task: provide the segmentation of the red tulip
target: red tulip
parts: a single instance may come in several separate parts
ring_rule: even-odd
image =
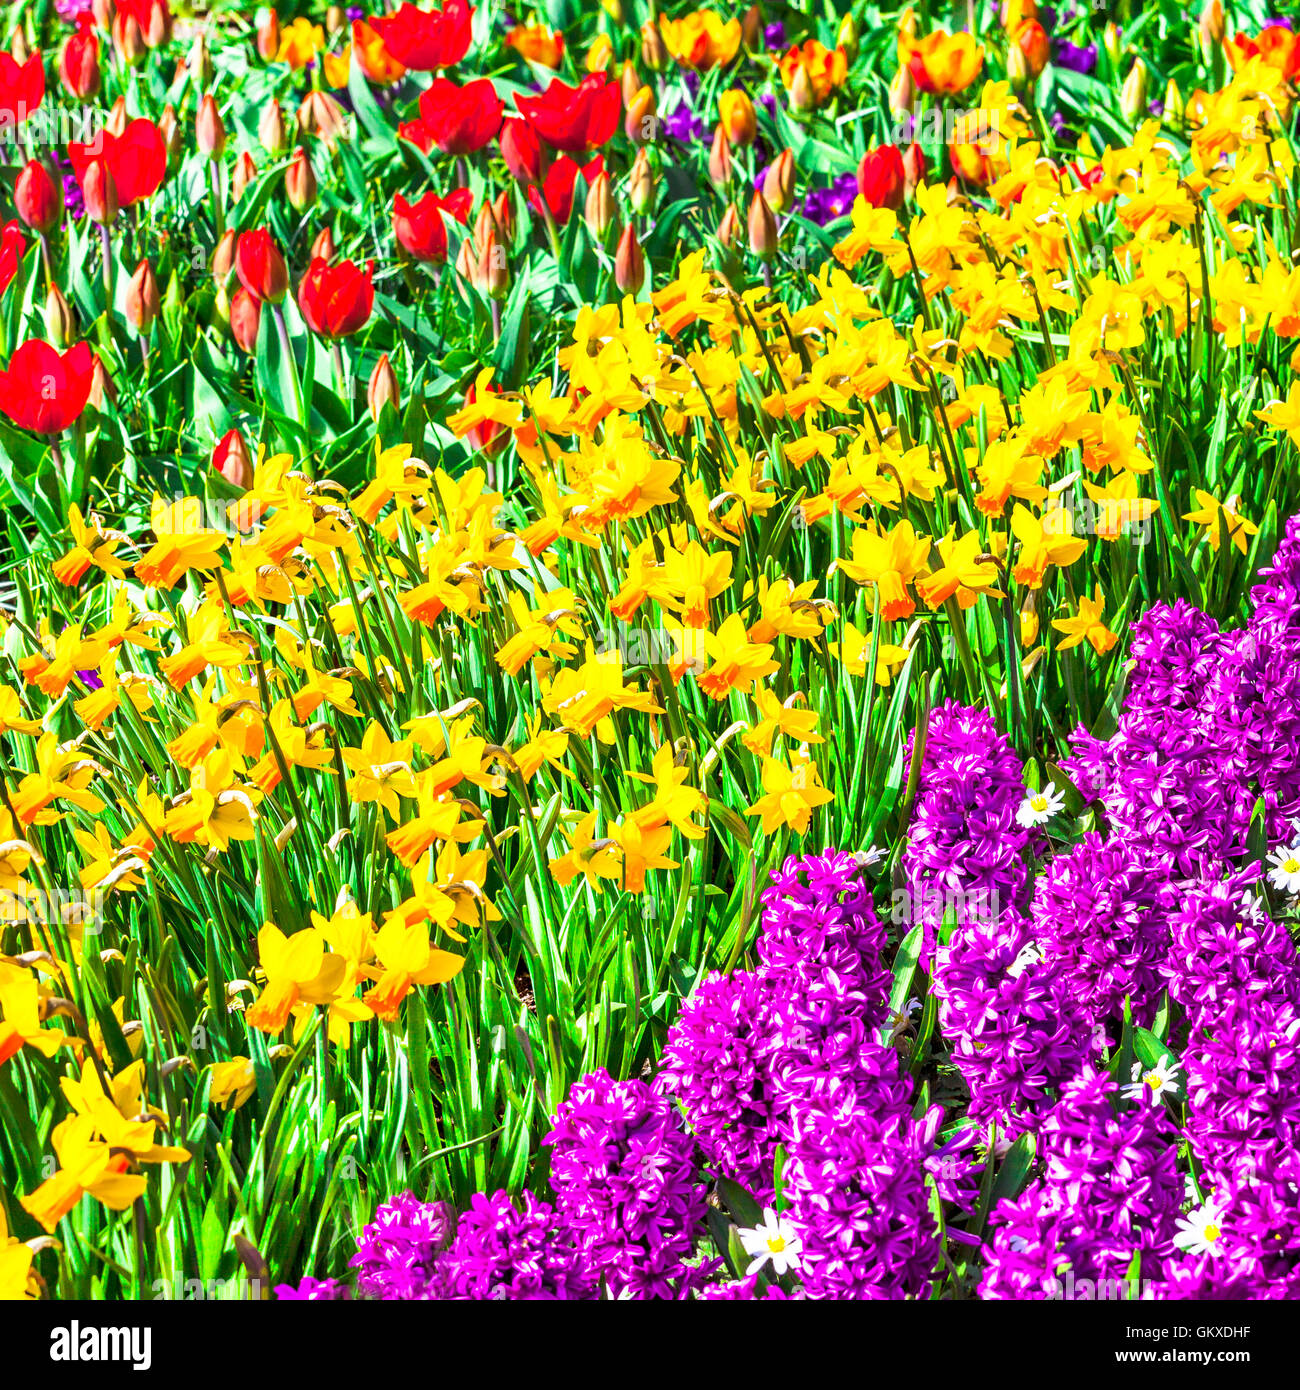
[[[490,79],[478,79],[461,86],[440,76],[434,79],[419,101],[420,119],[416,124],[423,128],[424,136],[444,153],[459,155],[480,149],[496,136],[502,125],[503,106]],[[415,142],[424,147],[424,141],[417,138]]]
[[[604,144],[611,138],[617,128],[621,107],[621,93],[618,83],[608,79],[604,73],[594,73],[585,78],[575,89],[554,78],[544,93],[534,96],[516,95],[516,104],[539,138],[555,149],[573,153]]]
[[[172,28],[172,18],[167,0],[116,0],[116,23],[134,20],[146,45],[152,49],[164,45],[170,37]]]
[[[12,221],[5,225],[0,235],[0,295],[4,292],[16,274],[25,249],[23,234],[18,222]]]
[[[71,96],[82,99],[95,95],[100,88],[99,42],[93,28],[93,18],[89,12],[84,12],[77,17],[78,31],[67,40],[60,57],[59,70],[61,82]]]
[[[298,301],[304,320],[313,331],[327,338],[337,338],[355,333],[367,323],[373,309],[374,299],[373,278],[374,262],[369,260],[364,273],[349,259],[332,266],[321,257],[313,260],[300,285]]]
[[[577,175],[581,172],[589,187],[604,170],[603,159],[600,155],[582,168],[568,156],[560,156],[550,165],[540,191],[534,186],[527,191],[530,203],[540,215],[543,209],[542,197],[557,225],[566,225],[572,212]]]
[[[253,468],[247,445],[237,427],[232,429],[217,443],[212,455],[211,464],[214,470],[236,487],[246,489],[252,484]]]
[[[88,343],[83,341],[62,354],[43,340],[33,339],[22,344],[13,354],[7,371],[0,372],[0,410],[22,429],[49,435],[60,434],[81,416],[90,395],[95,359]]]
[[[442,213],[446,214],[462,224],[466,224],[473,197],[471,191],[467,188],[455,190],[444,199],[431,190],[412,205],[399,193],[394,198],[393,227],[397,242],[416,259],[427,262],[441,262],[446,260],[448,252],[447,232]]]
[[[406,67],[421,71],[432,71],[451,66],[465,56],[471,41],[471,23],[474,11],[465,0],[443,0],[443,9],[425,12],[408,3],[403,3],[395,15],[370,17],[368,23],[379,35],[389,54]]]
[[[89,144],[69,143],[68,154],[79,182],[83,188],[86,170],[94,162],[102,160],[114,183],[119,207],[125,208],[152,196],[160,186],[166,173],[167,157],[166,145],[159,129],[152,121],[143,118],[130,121],[120,135],[113,135],[106,128],[96,141]]]
[[[235,270],[241,284],[248,293],[259,299],[275,304],[283,299],[288,289],[288,274],[282,254],[266,227],[239,234],[235,252]]]
[[[14,192],[15,205],[19,218],[29,227],[40,232],[49,232],[57,225],[62,213],[62,194],[60,185],[56,183],[43,163],[33,158],[24,168],[17,179]]]
[[[860,162],[857,172],[858,191],[868,204],[877,208],[886,208],[896,211],[903,206],[905,185],[905,171],[901,152],[896,145],[888,144],[868,152]]]
[[[541,180],[542,151],[541,145],[536,132],[527,120],[516,118],[504,120],[500,133],[500,145],[502,154],[509,171],[514,178],[526,184],[538,184]]]
[[[260,326],[261,300],[246,289],[239,289],[234,296],[230,308],[230,327],[236,343],[245,353],[252,355],[256,350]]]
[[[0,52],[0,128],[12,129],[20,125],[37,111],[45,96],[45,75],[42,57],[34,52],[25,63],[19,64],[10,53]]]

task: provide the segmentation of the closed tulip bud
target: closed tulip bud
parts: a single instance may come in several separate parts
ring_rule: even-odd
[[[160,312],[160,291],[152,266],[147,258],[141,260],[128,286],[126,297],[125,310],[128,321],[141,334],[147,333]]]
[[[59,74],[63,86],[71,96],[83,100],[93,96],[99,91],[101,79],[99,60],[99,42],[95,35],[89,32],[79,32],[67,40],[60,55]]]
[[[498,234],[501,240],[507,244],[513,240],[515,229],[514,205],[507,191],[503,190],[490,205]]]
[[[237,159],[231,177],[231,195],[233,200],[237,201],[242,195],[249,183],[255,178],[258,171],[256,164],[251,155],[248,151],[243,151]]]
[[[315,201],[317,194],[317,181],[307,151],[300,147],[295,150],[285,175],[286,194],[291,205],[297,212],[302,212]]]
[[[318,135],[331,147],[339,137],[347,133],[347,115],[336,99],[324,92],[310,91],[301,103],[296,114],[296,125],[301,135]]]
[[[1012,53],[1019,50],[1025,61],[1028,80],[1036,80],[1046,66],[1050,58],[1050,41],[1045,29],[1037,19],[1030,18],[1023,21],[1015,32],[1015,41],[1011,46]]]
[[[260,142],[265,150],[273,157],[277,157],[286,152],[289,146],[288,135],[281,105],[277,99],[273,98],[263,109],[258,128]]]
[[[587,196],[584,209],[584,221],[595,240],[602,241],[613,222],[614,214],[614,206],[608,174],[602,171],[592,183]]]
[[[24,65],[28,60],[31,54],[24,30],[20,25],[14,32],[11,44],[10,54],[18,65]]]
[[[234,486],[242,490],[248,489],[253,482],[254,470],[248,447],[240,431],[233,427],[218,443],[214,448],[211,461],[212,469]]]
[[[104,123],[104,128],[110,135],[121,136],[124,132],[129,119],[124,96],[119,95],[114,102]]]
[[[327,8],[325,20],[325,26],[328,33],[332,35],[341,32],[347,24],[347,17],[343,8],[335,4]]]
[[[919,185],[924,182],[927,171],[927,161],[920,145],[913,142],[903,154],[904,183],[904,199],[910,199]]]
[[[116,220],[119,209],[116,186],[104,160],[100,158],[92,161],[84,173],[81,186],[87,215],[92,221],[110,227]]]
[[[1203,49],[1207,56],[1224,41],[1226,30],[1225,14],[1221,0],[1206,0],[1198,19],[1198,31]]]
[[[775,257],[779,240],[779,234],[774,214],[768,200],[761,194],[756,192],[751,201],[747,221],[748,239],[751,252],[764,261]]]
[[[708,172],[710,180],[717,189],[722,190],[730,184],[733,174],[733,165],[729,140],[723,127],[720,123],[715,132],[708,162]]]
[[[102,410],[105,402],[116,403],[117,391],[103,364],[101,357],[96,353],[92,370],[91,385],[88,397],[88,404],[97,410]]]
[[[859,46],[859,33],[857,25],[851,13],[847,13],[841,22],[837,35],[836,46],[843,50],[850,64],[856,59]]]
[[[761,11],[757,5],[751,5],[741,19],[742,41],[747,49],[753,52],[760,52],[762,46],[763,24]]]
[[[1119,101],[1121,112],[1130,123],[1137,123],[1147,112],[1148,94],[1148,78],[1146,64],[1140,59],[1136,59],[1121,89]]]
[[[1172,77],[1167,84],[1164,100],[1164,115],[1167,121],[1174,124],[1183,124],[1186,110],[1186,103],[1180,88]]]
[[[199,151],[213,161],[219,161],[224,153],[226,142],[226,132],[215,101],[211,94],[205,94],[201,101],[196,122],[196,140]]]
[[[1023,94],[1031,84],[1029,64],[1023,51],[1018,45],[1013,43],[1009,47],[1007,55],[1007,77],[1013,91],[1018,94]]]
[[[57,226],[62,215],[63,205],[61,184],[53,178],[43,162],[33,159],[24,167],[15,184],[14,201],[18,217],[28,227],[38,232],[47,233]]]
[[[655,200],[655,181],[649,158],[644,148],[638,151],[629,175],[629,202],[634,212],[639,215],[645,215],[653,208]]]
[[[165,107],[157,124],[166,151],[168,163],[172,164],[176,162],[182,151],[183,140],[179,121],[175,107],[169,102]]]
[[[205,33],[198,31],[188,57],[188,69],[200,91],[204,91],[213,79],[213,65]]]
[[[630,104],[632,100],[644,85],[634,63],[630,60],[625,60],[621,71],[620,82],[622,100],[625,107]]]
[[[331,230],[328,226],[319,232],[313,242],[311,250],[311,259],[323,259],[328,262],[333,260],[336,250]]]
[[[781,152],[765,173],[762,191],[762,196],[774,213],[783,212],[792,206],[794,197],[794,168],[792,152],[788,149]]]
[[[137,20],[131,15],[117,15],[112,22],[111,34],[114,49],[122,63],[129,66],[134,66],[142,60],[146,51],[145,39]]]
[[[615,283],[621,293],[635,295],[639,293],[645,283],[646,273],[645,258],[633,227],[630,223],[624,230],[619,241],[615,257],[614,276]]]
[[[790,84],[788,97],[791,114],[798,116],[804,115],[812,111],[816,105],[816,95],[806,67],[801,63],[795,70]]]
[[[909,67],[903,66],[896,73],[889,87],[888,102],[891,115],[897,120],[902,120],[913,113],[916,101],[916,86]]]
[[[47,338],[52,345],[62,351],[75,339],[77,331],[77,320],[75,312],[57,285],[53,285],[47,296],[44,312],[44,320]]]
[[[638,89],[631,101],[627,103],[624,121],[624,129],[629,140],[638,145],[642,145],[653,141],[657,132],[657,101],[652,88],[647,85]]]
[[[167,0],[152,0],[143,29],[144,40],[148,48],[152,49],[165,46],[170,40],[172,31],[172,19]]]
[[[479,244],[480,248],[474,274],[474,281],[477,288],[488,297],[497,300],[505,298],[509,290],[510,278],[506,251],[499,242],[494,231],[490,230]]]
[[[398,381],[387,354],[382,354],[370,376],[367,391],[367,404],[373,420],[378,423],[381,413],[385,406],[390,406],[396,411],[400,409],[400,397]]]
[[[281,42],[280,26],[275,8],[268,8],[259,12],[256,31],[256,44],[257,52],[264,62],[271,63],[277,60]]]
[[[1103,33],[1102,44],[1112,63],[1118,66],[1123,50],[1122,38],[1118,27],[1113,21],[1106,24]]]
[[[640,31],[641,45],[641,53],[643,64],[653,72],[658,73],[664,70],[669,60],[669,55],[658,25],[653,19],[649,19],[642,26]]]
[[[211,260],[210,269],[213,276],[219,285],[224,285],[233,270],[237,235],[234,229],[228,229],[222,236],[215,249]]]
[[[734,88],[721,94],[718,100],[720,121],[730,144],[745,147],[752,145],[757,135],[757,116],[752,102],[746,93]]]
[[[92,0],[91,11],[94,19],[95,27],[102,31],[109,31],[116,13],[114,0]]]
[[[725,247],[732,247],[741,229],[740,219],[734,204],[729,204],[718,224],[716,235],[720,243]]]
[[[256,350],[260,326],[261,301],[241,287],[232,298],[230,309],[230,326],[233,338],[241,350],[251,356]]]

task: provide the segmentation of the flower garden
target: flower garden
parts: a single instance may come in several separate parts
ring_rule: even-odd
[[[1300,28],[1261,0],[918,4],[762,4],[743,13],[637,0],[273,8],[160,0],[17,0],[0,25],[0,1297],[11,1299],[1052,1299],[1086,1280],[1170,1300],[1300,1297],[1300,122]]]

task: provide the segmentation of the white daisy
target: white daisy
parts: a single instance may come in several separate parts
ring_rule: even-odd
[[[1212,1199],[1179,1219],[1174,1238],[1175,1245],[1192,1255],[1207,1254],[1218,1256],[1223,1248],[1220,1242],[1223,1235],[1223,1214]]]
[[[1026,796],[1017,812],[1017,823],[1026,828],[1043,824],[1061,811],[1065,804],[1064,795],[1057,789],[1051,786]]]
[[[763,1223],[756,1228],[740,1230],[739,1237],[743,1248],[752,1258],[745,1275],[752,1275],[761,1269],[770,1261],[775,1275],[782,1276],[790,1269],[798,1267],[801,1243],[792,1225],[771,1208],[764,1208]]]
[[[1289,847],[1269,853],[1268,860],[1273,865],[1268,874],[1269,882],[1276,888],[1290,895],[1300,893],[1300,848]]]
[[[1144,1068],[1141,1063],[1135,1062],[1132,1068],[1132,1082],[1123,1088],[1122,1094],[1125,1099],[1140,1100],[1144,1094],[1149,1096],[1152,1105],[1157,1105],[1163,1095],[1176,1093],[1179,1086],[1178,1078],[1180,1067],[1166,1054],[1154,1067]]]

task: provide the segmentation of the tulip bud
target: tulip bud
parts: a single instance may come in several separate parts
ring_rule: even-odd
[[[321,258],[328,262],[333,260],[336,252],[335,245],[330,227],[326,226],[317,235],[313,242],[311,249],[311,259]]]
[[[654,19],[648,19],[640,29],[642,62],[653,72],[659,73],[668,65],[669,55],[660,30]]]
[[[107,32],[110,28],[116,13],[114,0],[92,0],[91,9],[96,29]]]
[[[128,66],[137,65],[145,56],[146,48],[144,36],[136,19],[132,16],[118,15],[113,19],[111,33],[113,46],[121,62]]]
[[[61,184],[56,182],[43,162],[33,159],[24,167],[15,184],[14,201],[18,217],[28,227],[38,232],[47,233],[57,226],[62,215],[63,205]]]
[[[273,157],[277,157],[285,153],[289,146],[288,135],[281,105],[277,99],[273,98],[263,109],[259,122],[259,140],[265,150]]]
[[[639,293],[645,282],[646,272],[645,258],[633,227],[630,223],[624,230],[619,241],[615,258],[614,278],[620,293],[635,295]]]
[[[717,238],[724,247],[731,247],[740,231],[740,222],[738,213],[734,205],[729,203],[718,225],[716,233]]]
[[[31,54],[24,30],[20,24],[14,31],[11,43],[10,53],[16,63],[21,66],[26,63]]]
[[[924,182],[927,171],[927,161],[920,145],[913,142],[903,154],[904,182],[904,199],[912,198],[917,187]]]
[[[367,391],[367,403],[373,420],[377,423],[386,404],[396,411],[400,410],[400,397],[398,381],[387,354],[382,354],[370,376]]]
[[[498,242],[494,231],[489,229],[483,239],[474,247],[475,238],[467,236],[462,244],[462,255],[468,271],[467,278],[477,291],[487,297],[494,299],[504,298],[508,292],[510,280],[506,252]]]
[[[243,352],[251,356],[256,350],[260,324],[261,302],[242,287],[236,293],[231,301],[230,314],[230,326],[235,342]]]
[[[219,285],[224,285],[233,269],[237,234],[234,229],[228,229],[222,236],[215,249],[210,264],[211,273]]]
[[[1119,103],[1121,112],[1130,123],[1137,123],[1147,111],[1148,93],[1148,79],[1146,64],[1139,57],[1134,63],[1121,89]]]
[[[83,198],[87,215],[91,220],[102,225],[111,226],[116,220],[119,208],[116,186],[104,160],[98,157],[88,165],[82,179]]]
[[[199,151],[213,161],[219,161],[224,153],[226,142],[226,132],[215,101],[210,94],[205,94],[201,101],[196,122],[196,140]]]
[[[899,68],[889,87],[888,102],[891,115],[899,121],[911,116],[914,110],[916,101],[916,86],[910,70],[906,65]]]
[[[751,201],[747,221],[749,245],[751,252],[764,261],[775,257],[779,240],[779,234],[773,210],[765,197],[756,191]]]
[[[1009,46],[1007,56],[1007,77],[1013,91],[1019,95],[1023,95],[1031,84],[1029,64],[1023,51],[1018,44],[1013,43]]]
[[[233,200],[238,201],[248,184],[256,177],[257,167],[249,151],[242,151],[236,161],[231,178],[231,195]]]
[[[193,76],[199,91],[205,91],[213,80],[213,64],[204,31],[199,30],[195,38],[188,59],[188,70]]]
[[[317,194],[317,181],[309,158],[305,149],[299,146],[295,151],[285,175],[285,187],[289,202],[294,209],[301,213],[315,201]]]
[[[94,96],[99,90],[101,78],[98,56],[98,42],[93,35],[76,34],[66,42],[60,56],[59,71],[61,83],[71,96],[82,100]]]
[[[719,98],[720,123],[731,145],[750,146],[757,136],[757,121],[755,109],[747,94],[734,88],[722,94]]]
[[[146,46],[153,49],[165,46],[171,38],[172,24],[171,14],[166,0],[152,0],[142,32]]]
[[[593,237],[598,241],[602,241],[612,224],[614,215],[614,206],[608,174],[602,171],[592,183],[587,196],[584,209],[584,220]]]
[[[655,200],[655,180],[647,153],[644,148],[638,150],[629,175],[629,202],[635,214],[645,215],[653,208]]]
[[[898,24],[898,33],[912,39],[919,38],[919,21],[914,9],[910,5],[900,17]]]
[[[97,410],[102,410],[105,400],[115,404],[117,397],[117,392],[111,378],[104,367],[101,357],[96,353],[92,372],[91,385],[88,397],[88,404]]]
[[[341,32],[347,24],[347,18],[344,9],[336,4],[332,4],[326,10],[325,25],[327,32],[332,35]]]
[[[1167,122],[1176,125],[1183,124],[1186,112],[1186,103],[1181,90],[1175,80],[1171,77],[1168,81],[1164,98],[1164,115]]]
[[[53,346],[63,352],[75,338],[77,331],[77,318],[75,312],[57,285],[53,285],[47,297],[44,312],[44,320],[47,338]]]
[[[499,238],[507,244],[513,240],[515,229],[514,205],[507,191],[502,189],[495,200],[485,206],[490,207],[495,227]]]
[[[757,5],[751,5],[745,13],[741,21],[742,41],[745,47],[751,52],[761,52],[763,29],[762,14]]]
[[[715,132],[708,162],[708,172],[710,180],[717,189],[723,190],[730,184],[733,174],[733,165],[728,138],[721,122]]]
[[[622,100],[625,107],[630,104],[643,85],[639,74],[632,60],[625,60],[621,71],[620,82]]]
[[[806,67],[801,62],[795,69],[789,88],[788,99],[791,114],[798,116],[804,115],[812,111],[816,104],[816,96]]]
[[[788,149],[781,152],[765,173],[762,191],[762,196],[774,213],[783,212],[793,205],[794,193],[794,169],[792,152]]]
[[[318,135],[328,144],[332,146],[338,137],[347,133],[347,116],[336,99],[322,91],[311,91],[303,100],[296,113],[296,125],[301,135]]]
[[[173,165],[182,153],[182,135],[175,107],[169,102],[165,107],[157,125],[166,151],[168,163]]]
[[[252,484],[254,473],[253,463],[247,446],[240,431],[233,427],[215,446],[211,460],[212,469],[234,486],[242,490],[248,489]]]
[[[1226,32],[1225,14],[1221,0],[1206,0],[1198,19],[1198,31],[1203,51],[1207,58],[1224,40]]]
[[[657,100],[651,87],[642,85],[627,104],[624,122],[625,133],[630,141],[641,146],[655,139],[657,131]]]
[[[114,102],[104,123],[104,129],[111,135],[120,136],[124,133],[128,120],[125,97],[120,94]]]
[[[1106,24],[1103,33],[1103,47],[1113,64],[1118,66],[1123,50],[1122,38],[1118,27],[1113,21]]]
[[[275,8],[269,8],[259,12],[256,33],[256,46],[258,54],[265,63],[277,61],[281,40],[280,26]]]
[[[849,63],[852,64],[857,55],[860,37],[856,22],[851,12],[845,15],[839,27],[835,46],[843,50]]]
[[[125,310],[128,321],[141,334],[147,333],[160,312],[160,291],[150,262],[147,258],[141,260],[129,284],[126,295]]]
[[[1043,71],[1050,58],[1050,40],[1045,29],[1037,19],[1030,18],[1023,21],[1015,32],[1015,41],[1011,46],[1012,50],[1019,50],[1024,58],[1027,70],[1027,79],[1031,81],[1036,80]]]

